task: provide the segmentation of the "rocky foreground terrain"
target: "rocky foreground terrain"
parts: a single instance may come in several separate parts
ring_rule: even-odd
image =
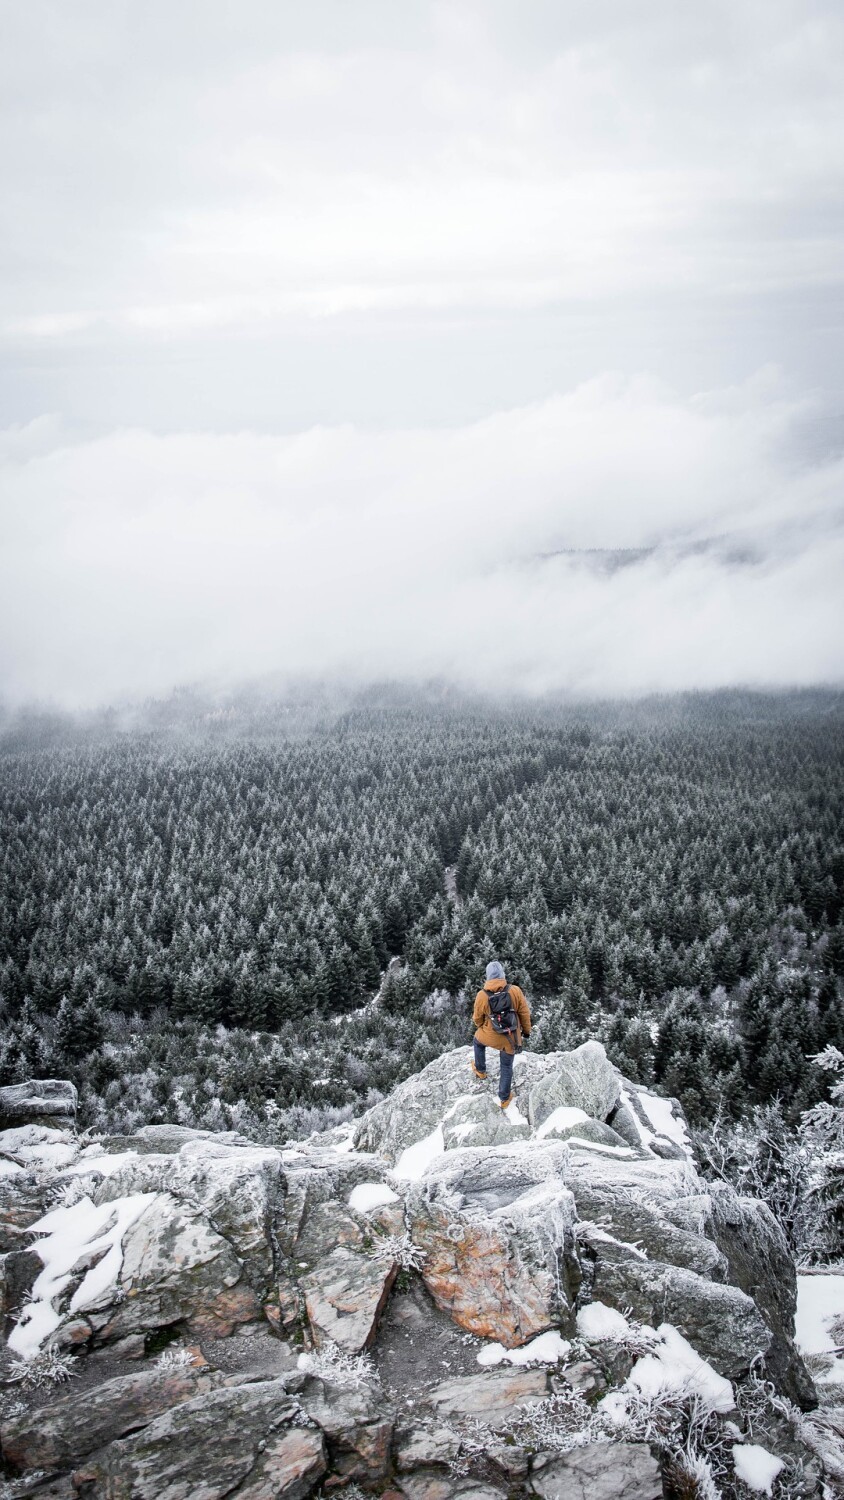
[[[6,1495],[157,1500],[284,1500],[337,1490],[421,1500],[536,1496],[566,1500],[656,1500],[660,1496],[836,1496],[844,1473],[839,1407],[822,1407],[794,1341],[795,1271],[780,1229],[765,1205],[699,1178],[678,1106],[620,1078],[597,1043],[574,1051],[516,1060],[516,1104],[502,1114],[490,1084],[471,1080],[466,1049],[446,1054],[351,1125],[281,1150],[173,1126],[149,1126],[130,1137],[93,1138],[75,1133],[75,1094],[67,1082],[36,1081],[0,1091],[0,1219],[5,1327],[0,1424]]]

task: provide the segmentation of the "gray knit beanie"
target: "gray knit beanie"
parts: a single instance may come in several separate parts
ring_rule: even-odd
[[[505,972],[501,963],[497,961],[493,961],[487,965],[485,974],[486,980],[505,979]]]

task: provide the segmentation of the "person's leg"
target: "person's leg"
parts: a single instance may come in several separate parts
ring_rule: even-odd
[[[486,1047],[475,1039],[473,1043],[474,1055],[474,1065],[477,1073],[485,1075],[486,1071]]]
[[[500,1058],[499,1093],[499,1099],[503,1101],[509,1098],[512,1091],[512,1082],[514,1059],[514,1054],[502,1050],[499,1054]]]

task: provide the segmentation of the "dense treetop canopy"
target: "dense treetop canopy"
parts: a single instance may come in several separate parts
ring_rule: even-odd
[[[330,1098],[311,1089],[305,1068],[291,1097],[341,1105],[405,1071],[423,1030],[430,1050],[468,1038],[469,1004],[487,959],[498,956],[530,996],[540,1018],[538,1044],[549,1048],[599,1034],[628,1073],[679,1094],[694,1117],[783,1094],[798,1108],[815,1101],[821,1083],[806,1057],[829,1043],[844,1045],[840,976],[844,968],[844,708],[836,694],[801,694],[773,699],[726,694],[624,706],[492,710],[475,704],[360,703],[340,712],[262,711],[260,722],[227,715],[224,734],[166,729],[57,736],[46,746],[8,733],[0,760],[0,989],[7,1019],[3,1076],[25,1075],[38,1060],[82,1072],[98,1098],[121,1074],[106,1066],[109,1026],[146,1047],[149,1029],[182,1037],[181,1114],[198,1087],[195,1062],[210,1027],[261,1034],[264,1053],[307,1030],[317,1054],[340,1048]],[[354,1054],[354,1014],[380,990],[381,1030],[390,1033],[395,1067],[344,1069],[341,1056]],[[259,1112],[291,1088],[271,1069],[242,1087]],[[235,1105],[231,1085],[216,1091]]]

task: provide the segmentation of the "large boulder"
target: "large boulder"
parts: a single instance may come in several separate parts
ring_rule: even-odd
[[[758,1356],[766,1353],[773,1337],[752,1299],[735,1286],[713,1282],[691,1271],[613,1253],[611,1246],[606,1246],[597,1261],[592,1284],[593,1297],[649,1326],[670,1322],[721,1375],[731,1378],[745,1374]]]
[[[133,1194],[154,1192],[166,1194],[192,1213],[201,1215],[216,1234],[225,1240],[242,1264],[248,1280],[259,1297],[268,1295],[275,1276],[274,1225],[284,1208],[285,1182],[280,1153],[275,1149],[222,1143],[191,1133],[176,1152],[129,1155],[115,1168],[109,1156],[86,1158],[75,1165],[74,1174],[96,1183],[90,1195],[97,1204]]]
[[[766,1210],[757,1221],[756,1233],[735,1195],[730,1201],[735,1222],[730,1231],[708,1188],[688,1161],[651,1156],[626,1159],[621,1156],[572,1152],[568,1179],[577,1207],[585,1278],[591,1295],[621,1310],[629,1308],[642,1323],[670,1321],[719,1372],[730,1377],[744,1373],[757,1356],[773,1349],[777,1326],[786,1335],[788,1276],[780,1293],[773,1286],[784,1247]],[[761,1301],[755,1292],[763,1280],[767,1255],[769,1294]],[[781,1346],[785,1364],[792,1363],[793,1378],[798,1378],[799,1360],[790,1361],[788,1344]],[[732,1260],[724,1250],[730,1239]]]
[[[409,1194],[408,1205],[413,1242],[424,1254],[421,1275],[436,1304],[467,1330],[513,1348],[552,1326],[570,1327],[579,1281],[579,1268],[574,1248],[574,1202],[562,1176],[569,1155],[563,1145],[542,1145],[526,1150],[518,1144],[485,1149],[466,1149],[447,1153]]]
[[[528,1109],[531,1126],[540,1126],[557,1108],[578,1108],[595,1120],[605,1121],[619,1100],[621,1086],[618,1072],[608,1060],[604,1047],[598,1041],[588,1041],[572,1051],[555,1055],[555,1066],[529,1088]]]
[[[663,1485],[658,1466],[645,1443],[592,1443],[551,1460],[535,1470],[532,1477],[533,1489],[544,1500],[662,1500]]]
[[[308,1421],[295,1397],[289,1394],[282,1379],[217,1390],[174,1408],[134,1435],[117,1440],[73,1472],[75,1492],[86,1500],[218,1500],[231,1496],[244,1500],[303,1500],[325,1473],[329,1464],[321,1429],[304,1424]]]
[[[817,1394],[811,1377],[795,1346],[794,1336],[797,1289],[796,1269],[783,1231],[768,1206],[759,1200],[739,1195],[726,1183],[709,1183],[713,1212],[713,1234],[727,1261],[729,1280],[753,1298],[771,1330],[772,1338],[766,1357],[766,1369],[778,1387],[805,1411],[817,1406]]]
[[[62,1130],[75,1130],[78,1097],[76,1087],[68,1080],[42,1080],[29,1080],[23,1083],[0,1088],[0,1131],[29,1124],[36,1124]]]
[[[307,1144],[301,1147],[285,1149],[281,1154],[285,1183],[284,1203],[274,1226],[281,1257],[296,1263],[308,1257],[300,1254],[303,1236],[309,1235],[309,1222],[327,1204],[346,1204],[355,1188],[363,1184],[384,1184],[388,1175],[388,1163],[383,1156],[360,1151],[331,1149]]]
[[[166,1193],[161,1193],[128,1231],[123,1241],[123,1261],[118,1284],[118,1300],[103,1311],[88,1311],[99,1342],[185,1320],[196,1335],[214,1338],[229,1335],[237,1326],[260,1318],[261,1306],[228,1239],[217,1232],[202,1213],[190,1209]]]
[[[169,1409],[209,1393],[227,1383],[224,1375],[203,1365],[141,1371],[109,1380],[92,1390],[71,1391],[46,1405],[6,1419],[0,1428],[0,1440],[4,1461],[18,1470],[58,1471],[72,1467],[82,1458],[131,1431],[142,1428]]]
[[[219,1337],[261,1316],[261,1306],[232,1247],[199,1212],[175,1201],[168,1193],[140,1193],[96,1204],[86,1195],[73,1204],[55,1208],[31,1228],[41,1236],[32,1247],[45,1267],[32,1286],[32,1300],[25,1308],[8,1341],[15,1352],[30,1358],[48,1336],[63,1347],[107,1343],[184,1321],[199,1336]]]
[[[380,1317],[386,1304],[399,1267],[393,1262],[355,1252],[343,1246],[339,1246],[302,1279],[306,1309],[312,1335],[317,1346],[331,1342],[347,1353],[356,1354],[368,1348],[375,1338]]]
[[[714,1239],[711,1204],[703,1182],[697,1176],[690,1163],[628,1156],[612,1152],[571,1152],[567,1180],[574,1197],[580,1224],[579,1233],[591,1255],[601,1254],[601,1246],[626,1247],[632,1257],[682,1267],[719,1282],[727,1280],[728,1262]]]

